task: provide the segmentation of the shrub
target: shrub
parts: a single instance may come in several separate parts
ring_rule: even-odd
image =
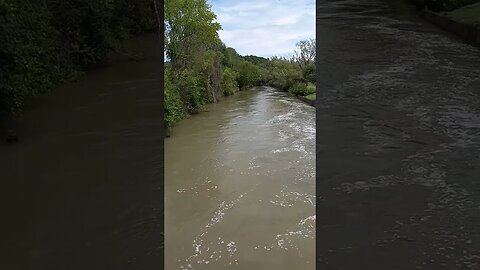
[[[315,85],[310,83],[306,84],[307,83],[298,82],[294,84],[289,88],[289,92],[295,95],[300,96],[306,96],[312,94],[316,92]]]
[[[309,82],[314,83],[316,80],[316,67],[315,63],[311,63],[305,67],[305,71],[303,72],[303,76],[306,81]]]
[[[238,83],[237,84],[238,73],[235,71],[227,67],[225,67],[222,72],[222,86],[223,94],[226,96],[232,95],[239,90]]]
[[[276,59],[272,59],[270,66],[270,70],[268,78],[268,84],[283,91],[287,91],[291,88],[298,82],[303,82],[302,76],[302,72],[300,68],[297,64],[287,60],[275,58]]]
[[[170,76],[170,71],[166,69],[164,73],[165,74],[164,79],[164,118],[165,124],[164,122],[165,127],[169,128],[173,126],[177,122],[184,118],[185,114],[183,110],[183,107],[180,95],[176,86],[172,81],[171,74]]]
[[[247,61],[244,61],[241,66],[239,73],[238,79],[237,79],[240,89],[244,89],[252,86],[256,83],[259,78],[259,68],[253,64]]]
[[[1,74],[0,79],[0,110],[4,113],[12,113],[19,112],[27,98],[38,94],[47,90],[58,81],[60,69],[56,63],[54,41],[55,32],[49,23],[49,13],[45,6],[35,2],[29,3],[30,1],[20,0],[15,2],[9,1],[0,1],[0,70]]]
[[[199,112],[205,104],[208,96],[205,86],[205,81],[201,75],[189,70],[185,70],[180,74],[180,77],[177,81],[178,89],[182,98],[183,105],[187,112],[191,114]]]
[[[316,93],[316,85],[313,83],[308,83],[307,88],[307,94],[305,95],[309,95],[315,93]]]
[[[105,63],[110,52],[118,49],[120,40],[134,34],[147,31],[155,27],[155,18],[151,1],[147,0],[132,1],[120,0],[105,1],[101,0],[46,0],[42,1],[20,0],[0,0],[0,112],[7,113],[20,112],[26,100],[50,89],[65,80],[71,79],[71,75],[78,75],[81,69]]]

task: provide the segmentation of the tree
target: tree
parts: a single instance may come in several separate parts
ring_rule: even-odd
[[[151,0],[130,1],[126,0],[44,0],[40,1],[24,0],[0,0],[0,113],[20,113],[26,100],[49,90],[63,81],[76,77],[81,70],[102,64],[106,64],[110,59],[111,52],[117,52],[121,51],[120,40],[155,28],[153,8]]]
[[[205,102],[216,102],[221,92],[221,58],[218,53],[222,45],[217,31],[221,29],[220,24],[215,22],[216,16],[211,10],[211,6],[204,0],[167,0],[165,3],[165,15],[164,19],[165,31],[165,51],[167,56],[170,60],[172,71],[172,78],[179,83],[190,82],[193,84],[178,88],[183,101],[184,108],[190,112],[197,112]]]
[[[259,71],[258,67],[253,64],[252,63],[247,61],[243,61],[243,62],[240,69],[238,81],[238,84],[241,90],[252,86],[259,80]]]
[[[166,52],[172,64],[172,68],[177,72],[190,66],[194,61],[199,61],[207,50],[211,49],[212,45],[219,42],[217,31],[221,29],[220,24],[215,22],[216,16],[211,10],[211,6],[204,0],[165,0],[165,46]]]
[[[315,67],[316,49],[316,43],[314,38],[309,40],[302,40],[296,44],[297,48],[294,53],[293,59],[299,66],[302,71],[303,77],[304,79],[309,80],[306,78],[312,78],[312,74],[315,70],[314,65]]]
[[[308,40],[304,40],[300,41],[296,44],[297,50],[294,51],[294,59],[301,67],[306,66],[306,65],[315,61],[316,53],[316,44],[315,39],[312,39]]]
[[[228,96],[233,94],[239,90],[237,80],[238,76],[239,76],[238,72],[237,72],[230,68],[226,67],[223,69],[222,78],[222,86],[223,92],[225,96]]]
[[[236,51],[235,49],[230,47],[227,47],[223,49],[223,65],[230,68],[238,68],[240,63],[241,57]]]
[[[169,69],[164,69],[164,98],[165,102],[164,111],[164,117],[165,125],[168,129],[175,123],[182,119],[185,115],[182,107],[182,103],[178,91],[178,89],[172,81],[171,75]]]

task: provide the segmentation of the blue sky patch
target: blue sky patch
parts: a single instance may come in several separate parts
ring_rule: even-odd
[[[227,46],[235,48],[238,53],[242,55],[256,55],[265,57],[278,56],[288,56],[292,54],[298,41],[305,39],[315,38],[315,1],[311,0],[246,0],[242,1],[230,0],[209,0],[213,11],[217,16],[217,21],[221,24],[223,29],[219,33],[220,37]]]

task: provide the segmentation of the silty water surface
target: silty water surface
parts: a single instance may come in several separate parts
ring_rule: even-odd
[[[314,269],[315,255],[315,109],[284,93],[270,87],[260,87],[238,93],[216,104],[209,105],[206,111],[184,120],[173,128],[171,137],[165,140],[165,248],[166,269]]]

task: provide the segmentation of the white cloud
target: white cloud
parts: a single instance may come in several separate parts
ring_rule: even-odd
[[[315,38],[315,0],[246,0],[242,1],[228,0],[211,0],[213,12],[217,15],[217,21],[221,24],[223,29],[219,33],[221,39],[227,46],[232,47],[241,55],[246,55],[250,54],[267,57],[274,56],[285,56],[294,52],[296,42],[304,39]]]

